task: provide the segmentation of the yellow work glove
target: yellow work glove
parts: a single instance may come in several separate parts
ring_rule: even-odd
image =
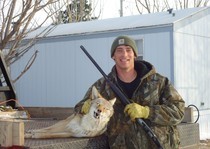
[[[124,112],[128,114],[133,122],[134,121],[135,121],[136,118],[144,118],[144,119],[148,118],[149,114],[149,107],[145,106],[142,106],[136,103],[131,103],[127,105],[126,106],[124,110]]]
[[[87,114],[89,111],[91,103],[91,99],[89,99],[85,101],[81,109],[81,113]]]

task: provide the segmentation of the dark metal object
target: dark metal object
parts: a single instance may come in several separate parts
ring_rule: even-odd
[[[83,51],[88,57],[100,72],[108,83],[112,89],[119,98],[124,106],[125,106],[131,102],[126,98],[126,97],[114,83],[110,81],[108,77],[100,67],[91,56],[83,46],[81,45],[80,47]],[[138,118],[137,120],[136,118],[136,121],[144,130],[152,140],[157,146],[159,149],[163,149],[163,148],[156,136],[151,129],[142,119]]]
[[[16,100],[16,95],[14,87],[10,77],[9,73],[7,69],[7,66],[1,53],[0,54],[0,70],[2,74],[4,79],[3,82],[1,79],[0,82],[0,93],[3,93],[4,95],[4,99],[5,97],[7,101],[8,100],[12,99]],[[16,106],[15,101],[8,101],[6,105],[8,105],[12,107],[13,108],[17,107]],[[7,86],[2,85],[4,84],[5,82]]]

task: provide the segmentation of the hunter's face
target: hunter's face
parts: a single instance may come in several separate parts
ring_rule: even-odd
[[[112,58],[113,58],[116,64],[116,67],[120,69],[130,69],[134,68],[134,64],[135,56],[133,49],[129,46],[123,45],[119,46],[116,49]]]

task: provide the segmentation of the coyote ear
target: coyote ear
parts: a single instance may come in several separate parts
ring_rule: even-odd
[[[110,100],[109,101],[113,106],[116,101],[116,98],[114,98]]]
[[[99,92],[98,91],[94,85],[92,88],[92,99],[102,98],[101,97],[101,96]]]

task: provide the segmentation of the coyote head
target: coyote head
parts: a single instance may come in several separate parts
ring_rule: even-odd
[[[90,114],[96,119],[98,119],[102,121],[107,121],[107,123],[112,115],[113,115],[114,111],[113,106],[116,100],[116,98],[115,98],[111,100],[107,100],[103,98],[95,87],[93,85],[92,92],[92,96],[91,100],[92,99],[90,108],[89,113]]]

